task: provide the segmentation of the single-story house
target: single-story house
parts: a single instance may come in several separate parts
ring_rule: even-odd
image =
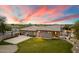
[[[59,25],[54,25],[50,26],[51,25],[47,26],[31,26],[24,28],[23,28],[20,30],[21,34],[29,36],[40,37],[46,38],[50,38],[59,37],[61,33],[61,26]]]

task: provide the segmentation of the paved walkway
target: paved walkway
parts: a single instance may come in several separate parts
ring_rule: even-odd
[[[29,39],[30,38],[32,37],[23,36],[25,35],[20,35],[20,36],[13,38],[5,40],[5,42],[12,43],[13,44],[17,44],[24,41]]]
[[[0,53],[12,53],[17,51],[18,47],[15,45],[0,45]]]

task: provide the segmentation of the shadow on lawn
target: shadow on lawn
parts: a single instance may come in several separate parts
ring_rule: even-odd
[[[13,44],[6,42],[5,43],[3,39],[1,42],[0,40],[0,45],[13,45]]]

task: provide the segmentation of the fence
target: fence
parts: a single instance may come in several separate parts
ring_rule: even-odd
[[[0,41],[6,39],[12,38],[18,36],[19,34],[19,32],[14,32],[8,31],[10,32],[6,32],[4,35],[0,35]]]

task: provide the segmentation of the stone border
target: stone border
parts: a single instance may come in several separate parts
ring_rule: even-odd
[[[74,43],[78,41],[72,41],[68,39],[66,39],[64,40],[72,44],[73,46],[71,49],[73,53],[79,53],[78,49],[79,51],[79,47],[77,47],[77,43]],[[76,40],[76,39],[75,38],[75,40]]]

